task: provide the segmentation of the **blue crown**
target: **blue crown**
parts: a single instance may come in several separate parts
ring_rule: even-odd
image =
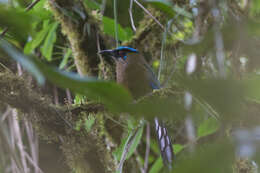
[[[114,50],[121,51],[119,50],[124,51],[134,52],[138,53],[138,50],[130,47],[125,46],[121,46],[117,48]]]

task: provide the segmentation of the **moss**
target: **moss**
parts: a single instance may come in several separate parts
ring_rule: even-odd
[[[92,52],[96,45],[91,42],[89,37],[91,37],[91,36],[84,33],[85,29],[85,25],[89,25],[91,29],[91,31],[95,32],[96,28],[95,25],[91,25],[91,20],[89,21],[78,20],[76,21],[72,17],[65,14],[67,10],[71,10],[69,11],[73,12],[73,9],[65,9],[63,5],[62,7],[63,2],[71,2],[69,1],[65,1],[58,0],[54,1],[48,1],[50,8],[56,19],[56,20],[60,22],[62,27],[61,26],[62,32],[65,36],[66,35],[70,43],[73,55],[77,69],[78,73],[83,76],[87,75],[91,76],[96,74],[97,69],[97,64],[98,64],[96,56],[96,52]],[[87,19],[91,19],[87,13],[85,13]],[[61,5],[58,9],[57,4],[57,3],[61,4]],[[67,8],[71,8],[75,5],[74,4],[73,4]],[[96,34],[95,33],[91,33],[92,37]]]
[[[233,167],[233,172],[236,173],[253,173],[257,172],[257,165],[254,164],[253,161],[252,161],[248,159],[246,159],[238,158],[235,163]]]
[[[107,148],[107,144],[105,140],[107,140],[106,133],[104,126],[103,113],[99,113],[91,114],[93,113],[80,112],[79,116],[81,119],[85,119],[91,116],[95,116],[95,122],[91,128],[91,130],[87,130],[82,127],[80,131],[74,132],[65,138],[64,142],[62,145],[62,149],[66,156],[66,161],[70,167],[74,169],[76,173],[77,172],[115,172],[115,163],[110,151]]]

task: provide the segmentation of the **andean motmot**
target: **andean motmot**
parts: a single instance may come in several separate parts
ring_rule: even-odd
[[[100,54],[110,56],[114,58],[116,62],[116,70],[117,82],[122,85],[128,89],[135,99],[145,95],[151,92],[155,89],[160,89],[160,84],[156,77],[151,68],[142,55],[136,49],[126,46],[122,46],[115,49],[107,50],[103,50],[99,52]],[[172,143],[166,128],[163,123],[158,120],[158,118],[155,118],[155,126],[156,132],[161,154],[164,164],[171,168],[173,157],[173,152]]]

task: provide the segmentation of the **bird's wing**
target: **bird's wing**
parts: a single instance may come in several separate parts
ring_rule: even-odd
[[[160,83],[155,74],[150,66],[143,57],[140,57],[141,61],[140,62],[142,67],[143,67],[146,72],[147,77],[148,77],[150,83],[149,83],[151,88],[154,89],[159,89],[160,87]]]

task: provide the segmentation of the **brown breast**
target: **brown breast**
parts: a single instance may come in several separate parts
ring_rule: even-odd
[[[149,82],[146,69],[144,65],[144,61],[143,57],[137,54],[129,54],[126,61],[120,60],[119,59],[116,63],[117,81],[117,82],[121,84],[127,88],[135,98],[137,98],[146,94],[152,91]]]

